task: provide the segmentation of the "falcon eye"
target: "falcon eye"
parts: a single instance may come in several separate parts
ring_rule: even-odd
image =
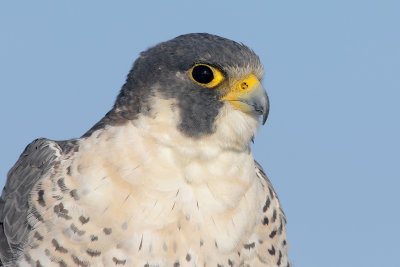
[[[217,69],[211,66],[204,64],[196,64],[190,69],[189,74],[190,78],[197,83],[203,86],[210,88],[214,87],[221,83],[224,79],[224,77],[222,73]]]
[[[193,79],[199,83],[203,84],[207,84],[213,80],[214,76],[212,71],[208,66],[202,65],[198,65],[194,67],[192,71],[192,75]]]

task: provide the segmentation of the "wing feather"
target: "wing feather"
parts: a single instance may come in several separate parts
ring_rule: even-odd
[[[28,223],[27,216],[29,208],[29,196],[36,183],[49,172],[60,159],[61,149],[57,142],[42,138],[35,140],[27,146],[14,166],[8,172],[6,184],[3,190],[0,200],[0,258],[3,263],[10,262],[21,249],[28,236],[31,227]]]
[[[283,210],[281,205],[277,194],[275,191],[271,182],[265,173],[261,165],[256,161],[255,162],[256,172],[258,176],[261,176],[266,182],[268,186],[268,189],[270,192],[278,201],[279,208],[282,214],[284,220],[286,223],[286,216]]]
[[[259,163],[255,162],[256,173],[263,185],[266,198],[262,213],[262,218],[257,226],[258,238],[264,242],[260,242],[258,249],[258,256],[255,262],[260,261],[265,264],[271,264],[271,266],[291,266],[288,257],[288,243],[286,237],[286,218],[276,193],[270,181]],[[254,263],[253,265],[258,265]]]

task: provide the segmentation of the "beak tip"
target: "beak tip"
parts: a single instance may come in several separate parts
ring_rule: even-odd
[[[264,115],[263,117],[262,124],[263,125],[265,125],[267,118],[268,117]]]
[[[263,113],[262,124],[263,125],[265,125],[266,122],[268,117],[269,110],[267,110]]]
[[[262,124],[265,125],[267,119],[269,114],[269,99],[267,95],[266,96],[266,92],[265,94],[266,102],[264,108],[263,117]]]

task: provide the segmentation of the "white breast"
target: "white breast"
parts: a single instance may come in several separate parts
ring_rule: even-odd
[[[62,176],[68,189],[62,200],[53,199],[52,206],[48,208],[44,217],[48,223],[38,226],[37,231],[48,232],[40,246],[54,247],[54,239],[63,247],[68,248],[68,253],[62,253],[56,249],[50,258],[70,262],[74,255],[79,255],[79,261],[89,263],[93,266],[104,265],[114,266],[117,261],[125,262],[126,266],[143,266],[147,263],[166,265],[190,255],[191,263],[201,264],[217,262],[219,254],[236,254],[235,248],[242,241],[250,236],[250,232],[259,220],[258,213],[264,200],[262,185],[256,177],[253,157],[242,139],[250,138],[257,126],[256,122],[247,129],[228,124],[213,135],[197,140],[183,136],[176,128],[176,114],[169,117],[160,116],[151,118],[143,117],[122,126],[110,127],[94,132],[90,137],[80,140],[79,151],[72,158],[63,160],[62,172],[53,177],[53,181]],[[53,210],[61,203],[71,219],[60,218]],[[43,249],[42,252],[29,252],[34,257],[50,259]],[[227,138],[237,139],[233,147],[227,148]],[[230,110],[231,116],[245,116]],[[232,120],[224,115],[220,120]],[[158,114],[172,114],[166,111]],[[171,103],[161,103],[160,107]]]

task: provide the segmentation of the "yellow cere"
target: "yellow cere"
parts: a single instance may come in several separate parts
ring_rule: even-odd
[[[193,69],[194,68],[201,65],[204,66],[206,66],[212,70],[213,74],[213,80],[206,84],[200,83],[194,80],[191,75],[189,75],[193,81],[197,82],[196,83],[209,88],[212,88],[216,86],[222,82],[225,78],[221,71],[209,65],[205,64],[195,64],[190,70],[191,73]]]
[[[233,101],[243,94],[251,90],[254,86],[256,84],[260,83],[260,82],[254,74],[250,74],[243,79],[235,83],[230,92],[219,100],[229,100]]]

